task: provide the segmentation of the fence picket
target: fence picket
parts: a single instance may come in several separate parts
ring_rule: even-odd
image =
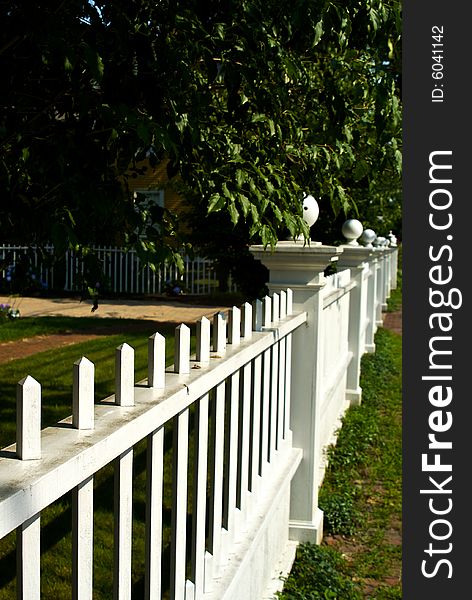
[[[93,485],[94,479],[92,475],[73,490],[72,499],[72,516],[73,514],[72,537],[73,560],[72,567],[72,596],[73,600],[91,600],[93,595]]]
[[[211,452],[211,467],[212,471],[210,479],[211,485],[209,503],[209,550],[212,558],[207,560],[207,565],[211,567],[211,572],[205,572],[205,591],[211,590],[211,586],[214,577],[218,576],[221,561],[220,559],[222,524],[223,506],[222,500],[223,496],[223,470],[225,423],[225,383],[223,382],[217,386],[214,393],[215,395],[212,405],[213,441]]]
[[[171,600],[184,600],[186,585],[186,548],[187,540],[186,531],[187,509],[187,486],[188,464],[188,435],[189,413],[186,409],[174,418],[173,443],[173,467],[171,533],[171,562],[170,566]]]
[[[184,374],[188,374],[190,371],[190,328],[184,324],[180,324],[175,331],[175,342],[174,351],[175,355],[174,370],[175,373]]]
[[[281,290],[280,295],[280,319],[282,319],[286,318],[287,314],[287,294],[285,290]]]
[[[213,320],[213,351],[219,353],[225,351],[226,347],[226,320],[222,312],[219,312],[214,315]]]
[[[249,363],[242,368],[241,397],[241,404],[240,442],[239,444],[240,448],[238,460],[238,468],[237,505],[241,512],[241,518],[244,523],[247,513],[247,505],[249,482],[250,430],[251,396],[251,363]]]
[[[247,302],[242,305],[241,314],[241,332],[242,336],[245,340],[249,340],[252,335],[252,305]]]
[[[277,322],[280,318],[280,297],[278,293],[273,293],[272,296],[272,322]]]
[[[292,380],[291,376],[292,368],[292,334],[288,334],[286,337],[285,373],[285,399],[284,412],[283,435],[284,440],[288,440],[290,427],[290,420],[291,390]]]
[[[262,372],[263,376],[262,385],[262,403],[261,426],[261,446],[260,469],[261,476],[264,477],[268,469],[269,449],[270,440],[269,436],[270,428],[270,387],[271,383],[270,360],[271,350],[269,349],[263,353],[263,363]]]
[[[164,336],[156,332],[148,338],[148,386],[163,390],[165,387],[165,371],[166,349],[166,342]]]
[[[18,527],[16,532],[17,540],[17,598],[20,600],[40,600],[40,515],[37,514]]]
[[[252,389],[251,439],[251,464],[249,484],[249,489],[253,494],[257,494],[259,481],[260,450],[261,436],[261,402],[262,356],[260,355],[254,359],[253,366]]]
[[[206,364],[210,362],[210,335],[211,325],[209,320],[204,316],[197,321],[196,334],[196,361],[201,363]]]
[[[132,540],[132,495],[133,473],[133,447],[115,459],[114,494],[114,581],[114,600],[130,600],[132,579],[131,580]]]
[[[208,419],[209,397],[207,393],[198,402],[195,419],[195,444],[194,475],[192,529],[191,570],[191,578],[194,584],[195,597],[200,598],[204,592],[205,546],[206,497],[207,487],[207,464],[208,442]]]
[[[228,448],[226,482],[226,502],[223,522],[228,534],[225,538],[226,543],[225,548],[225,555],[227,554],[229,545],[235,538],[235,517],[238,468],[238,449],[239,427],[239,411],[240,375],[238,370],[231,377],[229,383],[229,395],[230,399],[229,414]]]
[[[83,430],[90,430],[94,428],[94,380],[95,366],[89,359],[83,357],[73,364],[73,417],[72,421],[73,427]]]
[[[279,383],[280,372],[279,367],[279,343],[277,343],[272,347],[271,354],[271,382],[270,405],[270,423],[269,446],[269,462],[273,463],[276,449],[277,416]]]
[[[287,288],[286,292],[287,312],[287,316],[289,316],[293,314],[293,291],[291,288]]]
[[[32,376],[27,376],[18,382],[17,387],[17,418],[16,451],[17,455],[20,460],[33,460],[41,458],[41,385]]]
[[[115,355],[115,400],[117,405],[124,406],[134,406],[134,349],[126,343],[122,343],[116,350]]]
[[[262,301],[263,303],[263,314],[262,323],[263,327],[270,327],[272,319],[272,312],[271,314],[272,306],[272,301],[270,297],[271,296],[265,296]]]
[[[240,344],[241,324],[241,312],[239,308],[233,306],[229,313],[228,343],[234,345],[232,346]]]
[[[279,385],[278,390],[277,415],[277,425],[276,448],[278,450],[280,449],[284,438],[284,422],[285,400],[285,396],[286,386],[285,382],[286,374],[286,338],[282,338],[279,343],[279,374],[278,381]]]
[[[253,314],[253,320],[252,327],[253,331],[261,331],[263,324],[263,305],[261,300],[257,299],[253,302],[252,308],[253,308],[252,316]]]
[[[163,473],[164,445],[164,427],[161,427],[147,436],[146,485],[146,502],[145,575],[145,600],[161,599],[162,578],[161,573],[162,532]]]

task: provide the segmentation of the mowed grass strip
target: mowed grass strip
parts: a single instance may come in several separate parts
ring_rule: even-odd
[[[92,333],[98,329],[102,331],[111,330],[125,324],[128,327],[134,324],[139,327],[143,322],[135,320],[91,317],[21,317],[18,319],[0,321],[0,343],[49,334],[74,332],[77,333]]]
[[[42,428],[49,426],[72,414],[72,387],[73,363],[84,355],[95,364],[95,400],[99,401],[114,393],[115,363],[115,348],[126,342],[135,349],[135,382],[147,378],[147,349],[148,337],[155,332],[155,327],[151,322],[148,328],[138,332],[126,331],[131,324],[119,319],[119,323],[123,328],[123,333],[106,336],[102,338],[38,353],[25,358],[13,361],[0,365],[0,448],[15,442],[16,418],[16,383],[27,375],[32,375],[42,386]],[[173,360],[174,332],[176,328],[169,326],[159,327],[159,332],[166,337],[166,361],[169,365]],[[82,332],[87,325],[81,319],[77,319],[77,330]],[[37,330],[35,323],[32,330],[24,329],[26,334],[32,338],[32,332]],[[73,319],[67,319],[68,331],[74,326]],[[116,323],[104,325],[116,331]],[[50,325],[39,324],[39,329]]]

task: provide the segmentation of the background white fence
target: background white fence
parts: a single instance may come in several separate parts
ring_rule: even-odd
[[[175,265],[165,265],[155,270],[141,261],[135,250],[126,250],[116,247],[93,247],[101,264],[105,280],[101,282],[101,286],[114,293],[139,294],[160,294],[166,291],[167,283],[179,282],[185,292],[191,294],[208,294],[218,289],[219,284],[213,261],[206,258],[183,256],[184,264],[184,271],[181,275]],[[14,268],[20,259],[28,254],[31,258],[32,274],[44,289],[61,289],[68,292],[80,291],[80,277],[84,270],[84,264],[80,256],[71,251],[67,251],[64,262],[58,263],[53,262],[54,248],[50,246],[43,247],[44,255],[35,247],[0,245],[0,265],[8,258],[8,263],[0,272],[0,286],[8,287],[8,277],[14,277]],[[234,291],[235,287],[230,280],[229,285],[230,291]]]
[[[324,449],[333,439],[349,402],[360,403],[359,364],[363,352],[375,350],[373,337],[382,320],[381,310],[394,283],[396,250],[343,249],[330,247],[299,248],[282,246],[272,256],[254,248],[270,268],[272,295],[215,315],[211,324],[204,316],[197,324],[195,356],[190,353],[190,329],[184,324],[176,328],[174,366],[165,369],[165,339],[157,332],[148,339],[148,380],[134,383],[134,349],[124,343],[116,349],[115,395],[94,404],[94,366],[85,356],[74,364],[72,415],[59,426],[40,430],[41,384],[28,374],[17,386],[17,443],[3,450],[0,459],[0,538],[16,529],[18,551],[17,576],[18,598],[33,600],[40,597],[41,511],[68,491],[73,492],[71,597],[85,600],[93,597],[93,530],[94,476],[105,464],[114,464],[114,599],[131,599],[133,536],[132,503],[134,446],[145,439],[147,444],[145,598],[159,599],[163,593],[161,563],[163,539],[162,499],[164,484],[173,486],[170,563],[170,598],[175,599],[269,599],[281,585],[279,573],[289,571],[298,541],[320,541],[323,517],[317,505],[317,493],[323,477]],[[171,425],[173,430],[173,481],[164,479],[164,428]],[[339,273],[324,278],[323,269],[335,258],[339,263]],[[189,467],[189,444],[194,444],[193,469]],[[191,517],[187,514],[189,493],[192,498]],[[283,287],[287,278],[292,278],[292,288]]]

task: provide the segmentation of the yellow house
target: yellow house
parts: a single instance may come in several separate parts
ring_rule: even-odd
[[[128,187],[131,192],[140,193],[144,195],[151,201],[158,205],[175,212],[185,210],[185,203],[183,199],[175,189],[173,182],[176,178],[170,181],[167,172],[167,166],[170,159],[165,159],[153,168],[148,160],[143,160],[136,164],[137,171],[144,171],[140,174],[135,174],[128,176],[127,183]]]

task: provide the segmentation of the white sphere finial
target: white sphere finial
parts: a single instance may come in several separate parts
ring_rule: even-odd
[[[360,241],[364,244],[364,246],[368,248],[372,248],[373,247],[372,243],[376,238],[377,236],[374,230],[367,228],[369,229],[365,229],[360,237]]]
[[[348,240],[347,244],[355,246],[359,245],[357,240],[363,232],[363,228],[362,224],[359,220],[355,219],[347,219],[342,226],[342,233],[344,237]]]
[[[302,202],[303,212],[302,217],[305,222],[309,228],[317,221],[319,214],[319,206],[317,201],[312,195],[305,193]],[[303,235],[299,235],[295,241],[300,242],[305,242],[305,239]],[[321,242],[316,242],[310,239],[306,241],[308,241],[311,245],[321,245]]]
[[[303,219],[308,225],[310,227],[316,222],[319,216],[319,206],[315,198],[311,194],[306,194],[303,200]]]
[[[397,247],[397,240],[396,236],[392,233],[392,230],[390,230],[388,236],[388,237],[390,241],[390,246],[393,247]]]

